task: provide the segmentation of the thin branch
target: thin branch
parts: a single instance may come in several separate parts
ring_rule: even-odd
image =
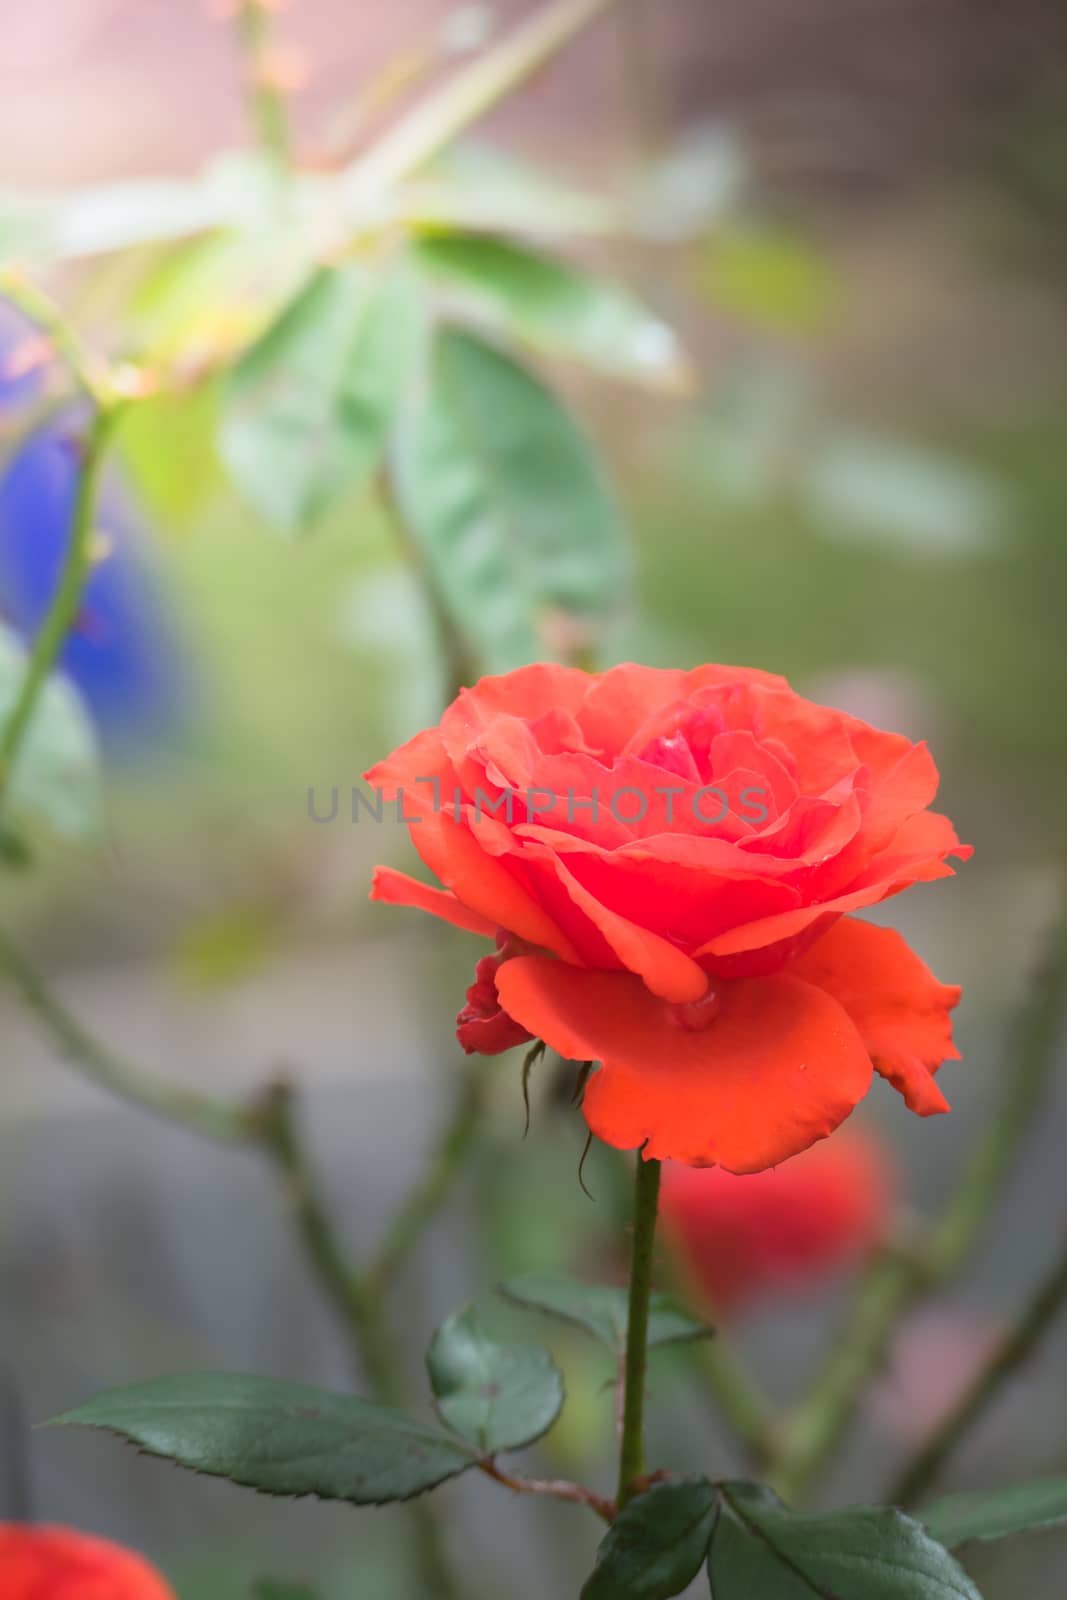
[[[66,364],[79,387],[98,408],[107,409],[115,398],[106,367],[87,347],[52,299],[31,283],[18,271],[9,268],[0,270],[0,298],[6,299],[18,312],[44,335],[50,345]]]
[[[394,473],[386,467],[379,475],[378,486],[402,555],[407,562],[420,591],[439,645],[443,668],[445,703],[450,703],[464,687],[474,683],[479,676],[469,643],[453,618],[446,601],[402,510]]]
[[[0,968],[31,1013],[35,1015],[61,1054],[85,1077],[122,1100],[211,1139],[234,1142],[250,1139],[252,1129],[245,1108],[207,1097],[144,1073],[98,1040],[71,1014],[7,934],[0,928]]]
[[[234,19],[238,38],[244,57],[251,116],[261,147],[282,166],[287,166],[292,157],[292,137],[287,106],[278,82],[272,59],[274,46],[272,7],[263,0],[238,0]]]
[[[104,458],[114,430],[130,400],[146,391],[145,375],[129,367],[111,368],[95,359],[56,304],[15,271],[0,271],[0,296],[4,297],[47,338],[91,403],[92,411],[84,441],[79,441],[80,459],[72,522],[58,581],[47,612],[32,645],[21,685],[0,734],[0,803],[7,789],[24,738],[30,727],[39,694],[56,665],[70,631],[76,621],[91,563],[97,501]]]
[[[1067,1007],[1067,898],[1063,898],[1043,959],[1018,1018],[1007,1069],[1001,1073],[1002,1095],[987,1131],[963,1171],[958,1188],[941,1217],[910,1242],[889,1247],[877,1255],[864,1276],[845,1327],[810,1392],[785,1420],[772,1461],[771,1479],[786,1500],[799,1499],[816,1476],[853,1419],[867,1384],[884,1363],[897,1324],[917,1302],[952,1278],[964,1264],[989,1219],[1036,1112],[1055,1059],[1055,1051]]]
[[[717,1325],[714,1337],[697,1341],[697,1356],[704,1378],[726,1423],[754,1461],[762,1464],[771,1452],[774,1426],[773,1408],[726,1334]]]
[[[0,733],[0,800],[7,791],[23,741],[29,729],[39,694],[56,666],[69,633],[78,616],[84,589],[92,563],[92,548],[99,483],[106,448],[121,410],[117,405],[96,409],[84,445],[70,533],[59,580],[47,614],[34,640],[16,699]]]
[[[382,1399],[395,1404],[399,1396],[395,1371],[386,1353],[375,1347],[369,1352],[362,1347],[364,1330],[373,1326],[368,1316],[366,1298],[360,1280],[348,1265],[347,1257],[336,1236],[323,1199],[299,1137],[292,1087],[282,1080],[268,1086],[253,1110],[252,1128],[277,1168],[307,1255],[325,1292],[354,1338],[356,1359],[368,1368],[368,1376]]]
[[[404,1405],[404,1382],[377,1290],[349,1267],[299,1136],[291,1088],[276,1082],[248,1106],[232,1105],[201,1096],[147,1074],[104,1046],[67,1010],[8,937],[0,929],[0,968],[59,1049],[85,1077],[122,1099],[162,1118],[213,1139],[257,1145],[270,1157],[283,1182],[307,1256],[326,1297],[337,1311],[348,1337],[354,1364],[362,1371],[375,1395],[385,1404]],[[416,1537],[415,1551],[424,1593],[439,1600],[458,1600],[446,1563],[432,1507],[418,1500],[411,1507]]]
[[[1002,1340],[959,1403],[934,1432],[913,1461],[899,1477],[889,1497],[892,1503],[907,1507],[914,1505],[934,1483],[962,1440],[999,1394],[1004,1384],[1026,1363],[1057,1316],[1067,1303],[1067,1249],[1065,1245],[1059,1258],[1022,1310],[1016,1325]]]
[[[366,129],[374,119],[391,110],[395,102],[421,84],[442,63],[439,39],[428,36],[404,48],[375,71],[349,100],[332,113],[318,154],[318,162],[327,166],[339,165],[355,151]]]
[[[1000,1102],[985,1134],[964,1171],[959,1187],[935,1230],[927,1251],[930,1270],[939,1283],[958,1271],[995,1207],[1002,1187],[1012,1171],[1021,1142],[1032,1125],[1052,1068],[1067,1009],[1067,889],[1061,888],[1061,905],[1030,987],[1028,998],[1018,1014],[1014,1038],[1010,1040]]]
[[[270,1085],[259,1101],[253,1123],[263,1147],[274,1162],[294,1212],[296,1224],[308,1259],[324,1292],[346,1329],[355,1366],[362,1371],[376,1397],[385,1404],[402,1408],[406,1399],[403,1371],[397,1359],[395,1343],[383,1315],[381,1297],[364,1275],[350,1268],[347,1254],[338,1238],[298,1130],[292,1088],[282,1081]],[[409,1507],[415,1538],[415,1555],[422,1592],[436,1600],[460,1600],[449,1570],[436,1515],[428,1502],[416,1499]]]
[[[823,1466],[852,1421],[867,1384],[883,1364],[895,1326],[923,1292],[926,1276],[922,1264],[908,1253],[887,1248],[877,1255],[861,1281],[844,1329],[809,1394],[781,1423],[778,1444],[769,1464],[768,1479],[784,1499],[791,1503],[800,1499]]]
[[[478,1463],[480,1470],[494,1481],[516,1493],[540,1496],[586,1505],[605,1522],[611,1523],[617,1514],[615,1502],[583,1486],[568,1480],[533,1479],[505,1473],[498,1467],[494,1458],[489,1458]]]
[[[503,40],[461,69],[393,125],[349,170],[345,182],[349,204],[355,208],[376,202],[400,180],[420,168],[554,56],[580,32],[619,0],[554,0],[511,31]]]

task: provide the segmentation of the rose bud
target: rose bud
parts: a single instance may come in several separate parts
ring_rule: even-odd
[[[465,1052],[494,1055],[531,1040],[532,1036],[502,1009],[497,989],[496,975],[504,956],[494,955],[480,958],[476,964],[475,979],[466,992],[466,1003],[457,1016],[457,1037]]]

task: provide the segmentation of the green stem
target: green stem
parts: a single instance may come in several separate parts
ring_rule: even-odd
[[[292,137],[285,100],[276,85],[270,81],[267,71],[272,34],[272,20],[268,6],[260,0],[241,0],[236,16],[237,31],[245,56],[251,114],[261,148],[283,168],[289,164],[292,154]]]
[[[468,126],[480,118],[555,55],[570,40],[619,0],[554,0],[512,30],[504,39],[462,68],[391,127],[347,172],[348,201],[353,208],[376,202],[400,180],[422,167]]]
[[[0,271],[0,298],[5,299],[43,334],[51,346],[64,361],[81,389],[100,409],[107,409],[114,399],[108,377],[54,302],[19,273],[9,268]]]
[[[899,1478],[889,1496],[891,1503],[907,1507],[915,1504],[938,1478],[947,1462],[965,1436],[999,1393],[1005,1382],[1025,1364],[1056,1317],[1067,1302],[1067,1252],[1067,1247],[1023,1309],[1016,1325],[1001,1342],[959,1403],[941,1424]]]
[[[646,1160],[639,1150],[636,1157],[636,1171],[627,1336],[624,1376],[624,1398],[620,1447],[617,1505],[621,1511],[636,1491],[635,1485],[645,1474],[644,1436],[644,1408],[649,1307],[661,1166],[658,1160]]]
[[[860,1285],[844,1331],[837,1341],[808,1397],[784,1420],[768,1474],[771,1484],[788,1504],[798,1502],[835,1448],[853,1418],[866,1385],[883,1364],[894,1327],[918,1296],[923,1276],[909,1256],[888,1249],[876,1257]]]
[[[305,1251],[322,1288],[348,1332],[354,1364],[362,1369],[375,1395],[386,1405],[404,1404],[404,1381],[374,1296],[369,1291],[363,1276],[350,1268],[346,1254],[337,1237],[298,1132],[293,1091],[288,1084],[281,1082],[269,1086],[257,1109],[254,1125],[284,1184]]]
[[[283,1082],[269,1086],[259,1105],[255,1125],[261,1141],[277,1167],[293,1207],[296,1223],[308,1258],[325,1293],[347,1331],[354,1365],[361,1370],[376,1398],[384,1404],[402,1408],[406,1399],[403,1371],[396,1357],[396,1347],[382,1312],[382,1298],[366,1275],[353,1271],[337,1237],[298,1132],[292,1089]],[[438,1520],[428,1501],[416,1500],[409,1507],[414,1533],[414,1554],[422,1593],[430,1600],[459,1600],[443,1547]]]
[[[724,1332],[717,1328],[714,1337],[697,1342],[698,1358],[709,1389],[717,1402],[718,1409],[736,1437],[756,1462],[762,1463],[770,1451],[773,1426],[773,1412],[768,1400],[749,1372]]]
[[[103,1045],[70,1013],[5,932],[0,929],[0,967],[28,1009],[40,1021],[60,1052],[71,1060],[83,1076],[123,1100],[205,1136],[222,1141],[248,1140],[252,1131],[246,1110],[149,1076]]]
[[[94,414],[85,444],[70,534],[60,579],[48,612],[32,646],[19,692],[0,734],[0,798],[5,793],[43,685],[55,667],[71,627],[76,620],[92,559],[92,541],[100,476],[106,448],[120,412],[119,404],[99,408]]]
[[[1061,904],[1015,1026],[1015,1036],[1008,1051],[1009,1066],[1002,1076],[1004,1088],[994,1117],[964,1171],[955,1194],[935,1230],[927,1251],[930,1269],[937,1281],[943,1281],[958,1270],[993,1210],[1003,1185],[1012,1170],[1019,1147],[1034,1120],[1053,1064],[1067,1006],[1067,889],[1063,889]]]
[[[451,614],[434,576],[402,512],[392,473],[385,469],[379,479],[381,494],[402,553],[410,566],[423,597],[441,652],[445,684],[445,704],[451,703],[465,686],[473,684],[479,676],[470,646]]]
[[[356,1274],[350,1270],[345,1253],[339,1243],[301,1143],[297,1127],[293,1090],[284,1081],[269,1085],[258,1105],[254,1121],[255,1130],[279,1171],[307,1255],[323,1288],[348,1329],[363,1329],[366,1312],[361,1284]],[[388,1363],[379,1364],[380,1351],[375,1349],[368,1358],[360,1345],[358,1355],[384,1402],[395,1403],[397,1389]]]
[[[822,1468],[853,1419],[867,1383],[884,1363],[893,1334],[902,1317],[922,1298],[952,1278],[962,1267],[987,1223],[1037,1109],[1055,1058],[1055,1049],[1067,1004],[1067,898],[1063,899],[1045,954],[1017,1022],[1010,1069],[1001,1072],[1002,1099],[941,1218],[903,1248],[889,1247],[875,1257],[862,1282],[845,1327],[812,1390],[785,1421],[772,1462],[771,1480],[786,1500],[800,1499]]]
[[[610,1524],[615,1519],[616,1509],[615,1503],[579,1484],[566,1480],[549,1480],[528,1478],[504,1472],[497,1464],[495,1458],[489,1458],[478,1463],[479,1468],[487,1477],[518,1494],[536,1495],[587,1506],[603,1521]]]
[[[384,1404],[404,1406],[405,1386],[376,1278],[351,1270],[299,1137],[291,1088],[276,1083],[249,1106],[232,1105],[187,1091],[148,1075],[105,1047],[66,1009],[10,939],[0,929],[0,969],[58,1047],[86,1077],[123,1100],[202,1135],[221,1140],[258,1144],[272,1161],[285,1185],[306,1255],[325,1294],[346,1329],[354,1363],[362,1370],[374,1395]],[[433,1182],[408,1209],[402,1228],[396,1231],[390,1257],[397,1263],[439,1204],[474,1131],[468,1124],[469,1107],[452,1124],[433,1172]],[[415,1534],[414,1549],[422,1590],[429,1600],[458,1600],[458,1593],[448,1570],[435,1515],[429,1503],[416,1500],[410,1508]]]

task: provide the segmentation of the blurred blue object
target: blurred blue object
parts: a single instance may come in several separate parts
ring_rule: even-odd
[[[59,661],[86,701],[105,749],[112,755],[134,756],[176,734],[185,698],[181,655],[139,519],[115,478],[105,476],[97,509],[93,567],[85,587],[81,611]],[[79,440],[83,419],[78,407],[69,407],[48,419],[17,446],[0,479],[0,614],[28,643],[35,637],[55,593],[68,544],[77,489]]]
[[[86,585],[80,614],[59,660],[87,704],[103,745],[111,754],[134,755],[174,734],[183,702],[181,658],[141,524],[115,478],[105,477],[97,510],[93,567]],[[18,440],[19,417],[45,394],[48,352],[35,351],[36,330],[11,306],[0,299],[0,429],[17,440],[0,471],[0,616],[30,644],[49,609],[58,583],[68,543],[77,488],[79,437],[85,418],[77,404],[61,408]]]

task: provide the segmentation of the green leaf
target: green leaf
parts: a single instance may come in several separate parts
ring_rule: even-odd
[[[561,404],[539,380],[508,357],[471,335],[447,328],[436,341],[429,385],[400,424],[395,459],[400,508],[432,573],[446,607],[463,634],[478,645],[488,671],[503,671],[547,654],[546,636],[560,618],[591,619],[610,613],[624,592],[627,563],[620,520],[588,445]]]
[[[813,1595],[823,1600],[982,1600],[974,1584],[950,1554],[915,1521],[892,1508],[856,1508],[820,1516],[795,1516],[769,1491],[755,1484],[734,1482],[718,1485],[723,1507],[711,1541],[708,1568],[714,1600],[812,1600]]]
[[[690,1478],[661,1483],[630,1501],[613,1524],[600,1546],[594,1571],[582,1589],[580,1600],[666,1600],[681,1593],[698,1573],[706,1555],[718,1513],[718,1499],[713,1485],[706,1478]]]
[[[306,279],[310,264],[299,232],[277,221],[249,232],[218,232],[154,250],[125,305],[124,320],[141,358],[152,362],[206,362],[212,366],[240,350],[261,333]]]
[[[441,1430],[418,1423],[393,1410],[354,1397],[258,1377],[213,1373],[167,1377],[104,1393],[54,1421],[60,1424],[99,1427],[115,1432],[149,1454],[164,1457],[200,1473],[222,1477],[269,1494],[341,1500],[363,1505],[409,1499],[470,1468],[478,1459],[471,1450]]]
[[[608,1286],[585,1284],[561,1275],[535,1273],[507,1280],[498,1287],[498,1292],[511,1302],[577,1326],[619,1355],[625,1351],[628,1315],[628,1295],[625,1289]],[[648,1342],[649,1348],[714,1336],[714,1330],[689,1315],[662,1292],[654,1292],[650,1299]]]
[[[690,375],[674,331],[620,285],[595,278],[559,260],[519,244],[470,232],[425,237],[414,246],[416,261],[459,299],[460,305],[548,354],[572,357],[610,375],[676,391],[686,388]]]
[[[1036,1480],[998,1490],[962,1493],[947,1497],[918,1513],[920,1519],[934,1538],[953,1550],[973,1540],[993,1541],[1019,1533],[1046,1529],[1067,1523],[1067,1477],[1062,1476]]]
[[[172,531],[185,532],[214,494],[227,486],[215,446],[218,427],[219,383],[204,383],[186,392],[159,393],[129,408],[120,426],[116,444],[138,497],[155,522]]]
[[[44,819],[60,834],[78,836],[91,832],[98,822],[101,804],[97,740],[91,720],[74,686],[60,673],[53,673],[39,691],[31,721],[25,732],[10,779],[6,800],[15,816]],[[27,664],[26,652],[16,634],[0,623],[0,728],[10,713],[21,688]]]
[[[242,492],[267,520],[291,531],[307,527],[342,495],[366,480],[378,463],[395,410],[422,347],[424,323],[417,276],[404,261],[380,276],[357,264],[319,268],[232,371],[221,434],[222,454]]]
[[[646,167],[635,185],[631,200],[637,232],[660,241],[685,241],[722,225],[742,193],[748,176],[745,158],[734,133],[720,125],[702,124],[680,140],[672,143],[663,158]]]
[[[439,1414],[448,1425],[486,1454],[522,1448],[539,1438],[555,1423],[564,1403],[563,1377],[547,1351],[533,1346],[504,1346],[490,1339],[480,1327],[474,1308],[470,1307],[448,1319],[434,1336],[427,1355],[427,1364]]]
[[[809,450],[802,491],[823,536],[861,545],[884,546],[900,554],[915,554],[928,560],[969,559],[995,551],[1001,541],[1007,506],[1001,489],[987,473],[943,453],[848,426],[827,428],[821,450]]]
[[[202,173],[190,178],[139,178],[88,186],[57,195],[0,193],[0,243],[12,237],[22,253],[41,259],[93,256],[147,244],[190,237],[217,228],[245,229],[266,224],[275,210],[278,193],[278,174],[269,160],[257,153],[235,151],[223,154]]]
[[[456,228],[567,240],[633,233],[633,219],[629,208],[600,188],[582,189],[473,135],[456,140],[415,177],[397,185],[385,202],[386,212],[416,228]],[[357,219],[366,212],[364,199],[356,209]]]

